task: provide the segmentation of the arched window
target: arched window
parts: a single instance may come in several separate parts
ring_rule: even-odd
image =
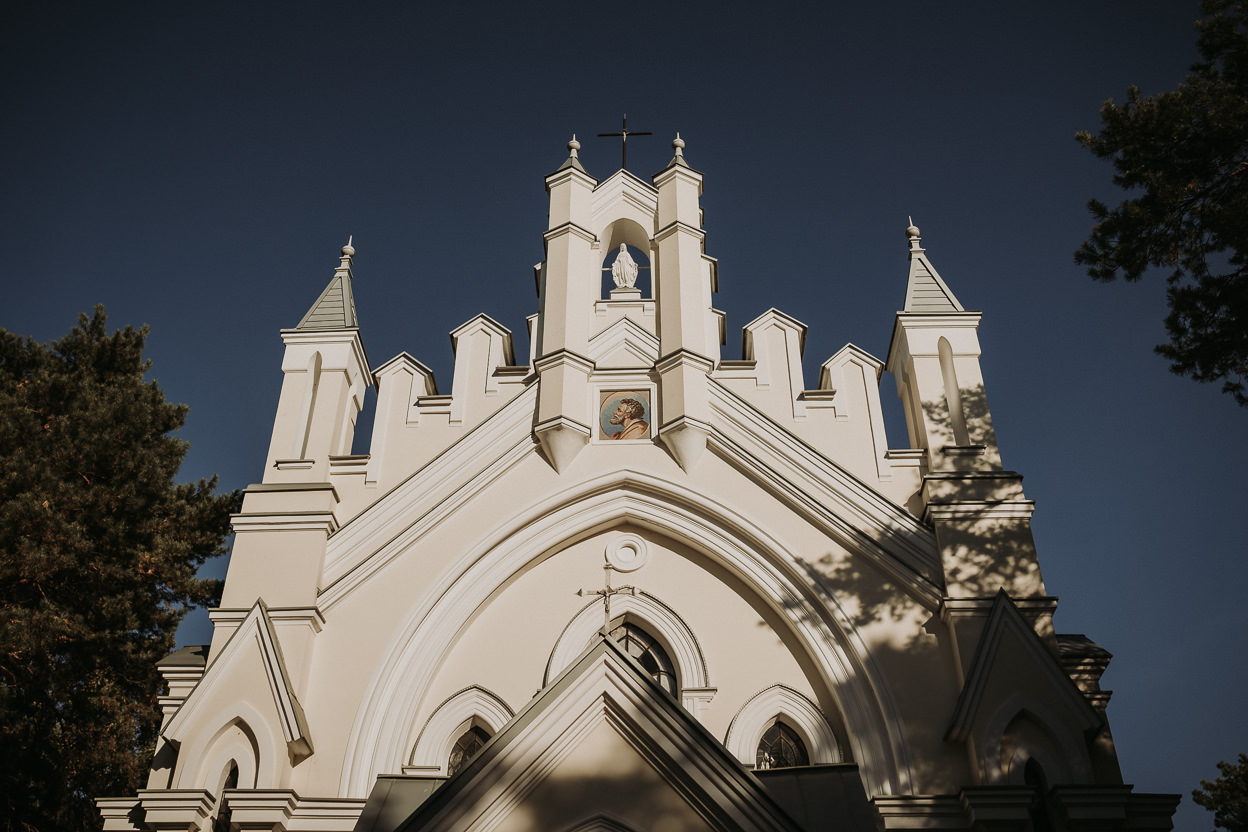
[[[805,744],[798,733],[783,721],[776,719],[764,732],[759,743],[756,755],[756,769],[765,769],[802,766],[811,765]]]
[[[477,725],[473,725],[461,735],[454,745],[449,756],[447,768],[448,776],[452,776],[469,762],[490,738],[490,734]]]
[[[636,659],[657,683],[674,696],[679,696],[679,684],[672,661],[661,645],[640,627],[626,621],[611,630],[610,635],[629,655]]]

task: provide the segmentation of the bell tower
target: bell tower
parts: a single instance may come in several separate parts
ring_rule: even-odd
[[[654,389],[653,413],[647,412],[647,438],[656,435],[682,468],[689,471],[705,448],[710,422],[707,385],[722,343],[722,314],[711,308],[717,277],[714,260],[705,255],[700,199],[703,177],[684,158],[685,143],[677,134],[672,161],[648,184],[623,168],[601,183],[587,173],[579,158],[580,143],[573,136],[566,161],[545,180],[550,203],[548,228],[544,236],[546,259],[536,267],[540,307],[534,332],[534,368],[540,379],[539,404],[534,433],[551,465],[562,474],[596,434],[598,396],[625,370],[632,382]],[[648,269],[652,297],[646,298],[637,282],[640,271]],[[608,272],[615,286],[606,299],[602,297],[603,274]],[[630,253],[630,247],[649,263],[640,265]]]

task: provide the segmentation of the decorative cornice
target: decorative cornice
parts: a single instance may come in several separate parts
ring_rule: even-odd
[[[572,180],[586,186],[592,190],[598,186],[598,180],[584,171],[568,165],[548,175],[545,179],[547,193],[553,188]]]
[[[326,619],[318,607],[266,607],[270,621],[282,623],[303,623],[314,633],[319,633],[322,629]],[[208,611],[210,622],[236,628],[246,618],[250,610],[246,608],[213,608]]]
[[[682,348],[668,353],[660,357],[655,364],[655,368],[659,373],[664,373],[679,366],[689,366],[708,374],[714,369],[715,365],[712,359],[687,349]]]
[[[700,241],[704,241],[706,236],[703,230],[678,220],[670,223],[655,233],[654,238],[655,244],[678,232],[682,232]]]
[[[681,165],[670,164],[651,178],[656,188],[662,188],[670,180],[674,178],[681,178],[692,184],[697,184],[700,194],[703,183],[703,174],[686,165]]]
[[[1009,500],[1007,501],[966,501],[934,502],[928,503],[925,509],[924,519],[929,523],[956,520],[1007,519],[1030,519],[1035,511],[1035,500]]]
[[[537,358],[534,362],[534,369],[540,374],[554,367],[568,366],[587,374],[592,373],[595,367],[593,360],[576,352],[566,349],[561,349]]]
[[[231,515],[231,524],[234,532],[297,531],[320,531],[329,536],[335,533],[340,526],[333,512],[308,511],[302,512],[249,513]]]
[[[543,421],[537,424],[533,427],[533,431],[536,435],[555,428],[568,428],[589,437],[592,433],[591,428],[583,423],[576,421],[565,416],[559,415]]]
[[[322,345],[343,344],[347,345],[363,378],[366,387],[375,387],[375,378],[370,368],[371,364],[367,357],[365,348],[358,327],[353,329],[312,331],[290,330],[282,330],[280,334],[285,346],[300,345],[313,346]]]
[[[543,239],[547,244],[557,238],[568,234],[572,234],[579,237],[588,242],[594,242],[598,239],[592,232],[570,221],[568,221],[543,233]]]

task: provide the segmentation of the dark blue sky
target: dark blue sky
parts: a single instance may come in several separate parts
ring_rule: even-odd
[[[690,163],[706,174],[707,251],[721,261],[718,306],[729,314],[728,358],[740,357],[740,327],[773,305],[808,324],[807,385],[815,385],[817,365],[849,341],[882,358],[905,290],[907,216],[913,215],[933,263],[967,308],[982,309],[983,370],[1005,465],[1024,474],[1048,591],[1061,597],[1058,631],[1084,632],[1117,655],[1104,683],[1119,690],[1109,708],[1126,778],[1141,790],[1187,793],[1222,760],[1248,749],[1248,614],[1242,510],[1248,414],[1212,388],[1174,377],[1150,348],[1163,340],[1164,286],[1158,275],[1137,286],[1092,284],[1070,257],[1091,225],[1083,205],[1090,196],[1117,202],[1109,169],[1073,141],[1076,130],[1098,127],[1098,105],[1135,82],[1147,93],[1174,86],[1194,59],[1194,2],[1066,0],[1045,3],[727,4],[365,4],[182,2],[108,4],[30,3],[8,11],[0,43],[4,184],[0,196],[5,288],[0,327],[46,340],[67,332],[79,313],[102,301],[114,325],[150,323],[153,372],[171,399],[189,404],[187,479],[218,472],[226,489],[259,481],[280,382],[280,328],[295,325],[331,276],[340,245],[355,234],[356,299],[368,355],[375,366],[404,349],[432,367],[445,391],[452,375],[448,331],[482,311],[513,329],[522,355],[546,210],[542,178],[561,163],[575,131],[589,172],[603,179],[618,168],[618,142],[592,137],[617,128],[625,111],[633,128],[655,132],[630,144],[630,169],[647,179],[670,159],[670,138],[680,130]],[[891,378],[883,383],[892,446],[907,441]],[[1177,829],[1207,829],[1212,818],[1185,798]],[[193,616],[182,641],[206,640],[206,617]]]

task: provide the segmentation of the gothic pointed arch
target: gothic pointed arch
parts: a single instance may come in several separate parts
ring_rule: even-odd
[[[640,592],[635,595],[621,595],[611,601],[613,614],[624,619],[638,621],[646,629],[659,637],[674,662],[682,688],[704,688],[710,685],[706,661],[698,641],[691,628],[673,609],[651,594]],[[602,625],[602,602],[590,602],[567,625],[553,649],[543,679],[543,685],[549,683],[576,659]]]
[[[1087,751],[1077,739],[1054,728],[1063,724],[1055,714],[1035,697],[1020,693],[1011,697],[1003,703],[988,724],[981,752],[980,775],[986,785],[1024,785],[1026,780],[1026,765],[1033,761],[1042,767],[1049,782],[1083,784],[1091,780],[1090,762]]]
[[[798,558],[756,523],[695,491],[647,474],[625,470],[586,480],[567,491],[535,503],[501,522],[467,549],[453,567],[430,583],[433,589],[414,604],[367,689],[353,727],[341,784],[342,794],[364,797],[378,774],[401,766],[404,737],[388,727],[412,722],[434,674],[469,619],[518,573],[588,532],[626,522],[678,541],[725,571],[777,619],[797,649],[807,654],[815,686],[834,698],[849,728],[848,743],[870,793],[891,793],[909,788],[912,780],[910,758],[899,713],[887,683],[870,657],[865,640],[836,597],[811,575]]]
[[[803,742],[811,764],[824,764],[844,762],[840,745],[831,726],[817,705],[798,692],[784,685],[773,685],[750,698],[737,713],[729,727],[725,742],[726,747],[743,765],[755,766],[760,741],[766,731],[779,720],[796,732]]]
[[[240,703],[228,714],[219,714],[215,720],[220,727],[198,743],[184,749],[179,759],[188,760],[188,767],[177,776],[177,787],[184,789],[205,789],[218,796],[221,784],[228,775],[231,766],[235,767],[237,788],[265,788],[276,784],[280,762],[276,738],[269,733],[264,718],[245,703]]]
[[[479,686],[472,686],[453,695],[438,706],[423,727],[415,743],[405,770],[414,772],[447,774],[453,750],[465,734],[475,729],[489,736],[498,732],[514,715],[512,708],[494,693]]]

